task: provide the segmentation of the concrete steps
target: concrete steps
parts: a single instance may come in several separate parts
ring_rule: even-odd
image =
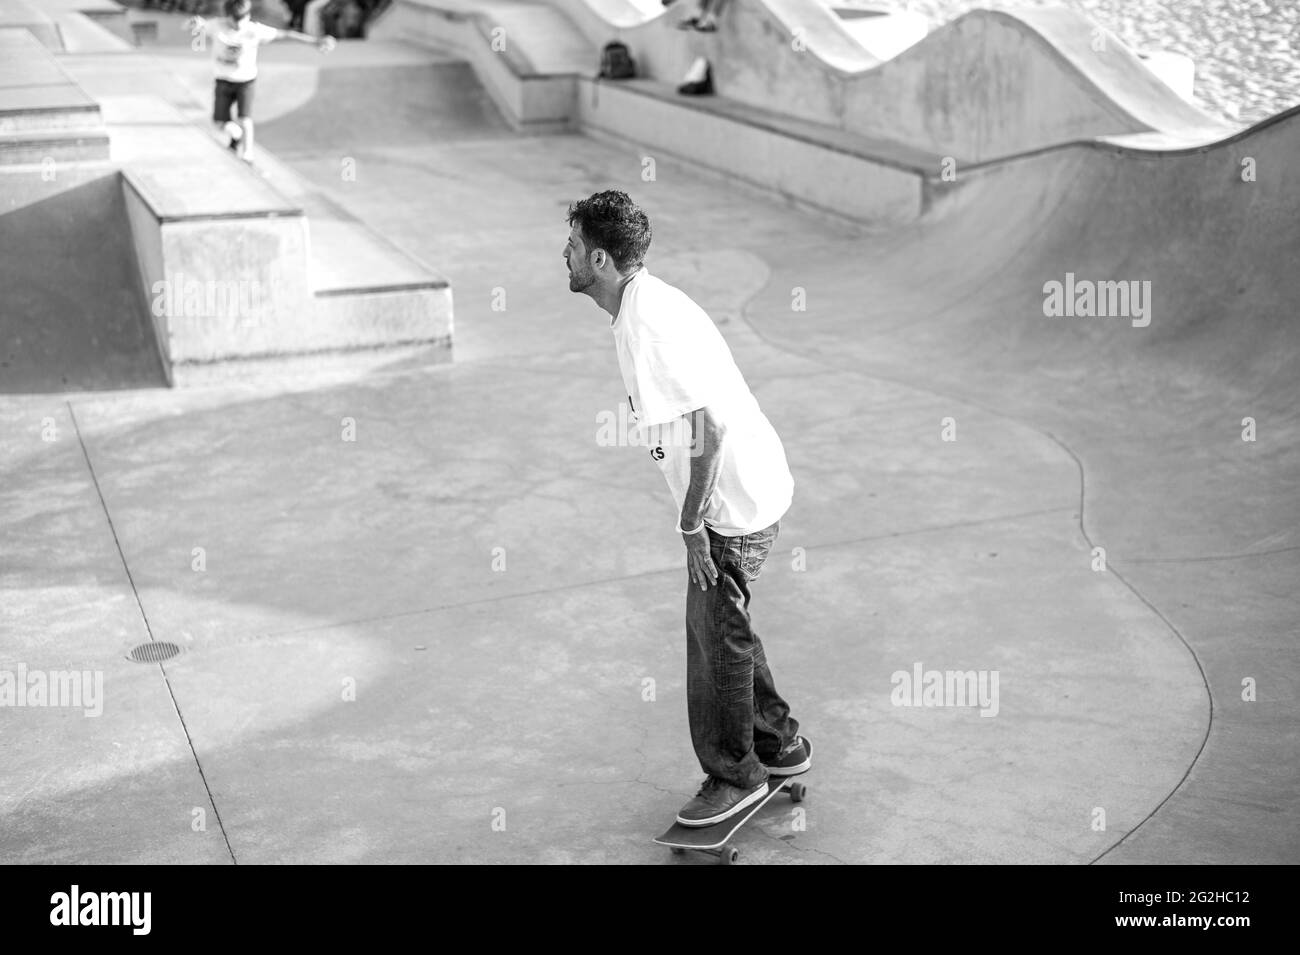
[[[8,89],[0,88],[0,134],[34,134],[55,131],[102,128],[102,119],[98,105],[88,99],[64,97],[61,90],[35,87]]]
[[[0,133],[0,166],[15,166],[48,163],[62,164],[80,162],[106,161],[109,157],[110,147],[108,135],[104,130],[82,129],[57,129],[37,132]]]
[[[104,160],[108,158],[109,143],[99,107],[54,61],[46,47],[28,29],[4,28],[0,30],[0,166],[23,165],[50,161],[60,163]]]

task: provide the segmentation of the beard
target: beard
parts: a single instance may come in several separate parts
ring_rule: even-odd
[[[569,277],[569,287],[571,292],[578,293],[586,291],[595,281],[595,276],[593,272],[577,272],[571,271]]]

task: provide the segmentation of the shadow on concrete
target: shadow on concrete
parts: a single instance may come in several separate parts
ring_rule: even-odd
[[[166,379],[142,287],[119,174],[114,173],[58,193],[0,216],[0,290],[0,393],[46,393],[166,386]]]

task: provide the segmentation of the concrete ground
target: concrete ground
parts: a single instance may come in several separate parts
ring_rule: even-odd
[[[456,360],[439,364],[420,352],[241,366],[183,390],[0,397],[0,513],[4,513],[0,669],[103,671],[103,716],[65,708],[0,709],[0,859],[9,862],[496,862],[677,863],[652,841],[699,783],[685,720],[682,548],[666,488],[641,448],[601,446],[597,422],[624,399],[605,313],[568,291],[562,259],[568,202],[605,187],[624,188],[647,209],[656,234],[647,265],[708,308],[785,443],[798,489],[752,606],[778,682],[818,752],[806,804],[773,803],[737,840],[748,863],[1297,862],[1296,779],[1295,415],[1283,368],[1227,385],[1236,371],[1178,359],[1195,327],[1157,353],[1024,321],[1024,302],[1061,261],[1095,265],[1119,233],[1111,226],[1068,235],[1005,213],[1002,195],[887,237],[808,213],[661,158],[647,183],[639,151],[578,136],[508,137],[497,127],[402,123],[399,136],[326,121],[335,103],[264,101],[267,176],[283,167],[451,278],[456,298]],[[893,705],[891,675],[922,669],[997,671],[999,711]],[[1274,430],[1267,447],[1236,447],[1237,420],[1254,410]],[[179,643],[183,655],[162,665],[129,662],[129,648],[151,640]],[[80,82],[123,82],[120,64],[73,63]],[[1129,257],[1157,247],[1156,236],[1127,233]],[[274,50],[270,61],[298,71],[306,51]],[[340,157],[356,159],[356,181],[339,178]],[[1258,701],[1241,700],[1242,678],[1258,680]]]

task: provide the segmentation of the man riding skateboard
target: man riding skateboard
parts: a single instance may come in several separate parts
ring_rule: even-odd
[[[796,775],[810,768],[811,748],[777,690],[749,613],[750,594],[792,499],[793,485],[781,441],[757,404],[720,333],[706,313],[682,291],[651,275],[642,262],[652,239],[648,217],[623,192],[605,190],[569,206],[570,232],[564,252],[571,292],[587,294],[612,317],[611,330],[632,416],[668,483],[679,512],[688,572],[686,616],[688,714],[693,747],[707,778],[696,796],[678,812],[679,824],[706,827],[729,818],[768,795],[768,775]]]

